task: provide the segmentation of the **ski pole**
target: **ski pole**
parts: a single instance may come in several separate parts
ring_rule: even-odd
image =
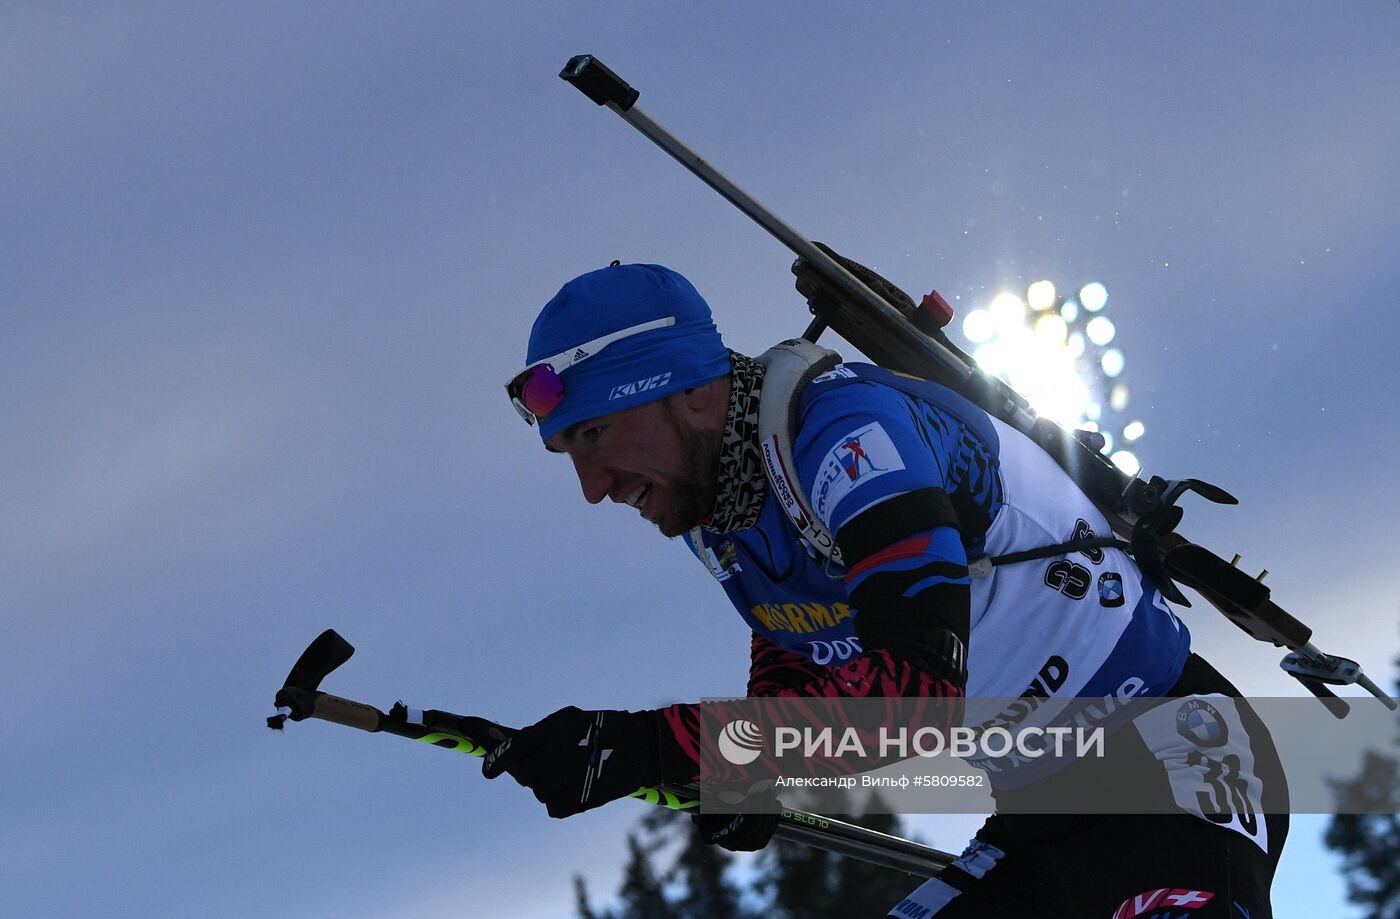
[[[386,712],[368,704],[319,691],[320,680],[351,657],[354,647],[330,628],[312,642],[297,661],[275,699],[278,713],[266,719],[270,728],[281,730],[287,721],[322,720],[373,733],[386,733],[478,757],[515,732],[486,719],[442,711],[410,709],[399,701]],[[952,855],[927,846],[826,816],[783,807],[774,837],[923,877],[933,877],[954,860]],[[692,787],[642,787],[627,796],[673,810],[688,810],[700,807],[698,791]]]

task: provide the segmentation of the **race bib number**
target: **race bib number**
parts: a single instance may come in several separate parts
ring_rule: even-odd
[[[1267,828],[1262,806],[1263,781],[1255,772],[1255,761],[1249,738],[1234,699],[1220,695],[1201,695],[1167,702],[1136,718],[1134,724],[1149,747],[1166,768],[1175,802],[1183,809],[1213,823],[1238,832],[1268,852]]]

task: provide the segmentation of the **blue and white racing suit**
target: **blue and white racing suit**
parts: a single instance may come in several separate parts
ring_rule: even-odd
[[[995,567],[985,577],[968,577],[968,562],[1111,533],[1106,519],[1051,457],[1025,437],[943,386],[862,364],[843,364],[817,378],[801,393],[793,448],[796,481],[823,524],[842,543],[858,530],[868,543],[871,519],[883,526],[900,516],[879,509],[935,507],[928,520],[858,553],[859,564],[837,567],[804,544],[770,488],[757,526],[725,534],[702,530],[692,549],[708,567],[754,634],[750,695],[781,694],[822,672],[859,659],[865,652],[858,626],[862,598],[922,599],[933,623],[966,632],[966,724],[995,722],[1007,700],[1181,696],[1195,690],[1180,684],[1190,655],[1190,633],[1129,556],[1116,548],[1099,548]],[[950,870],[930,893],[921,887],[890,916],[1013,914],[1029,907],[972,893],[988,877],[986,850],[1002,851],[984,840],[968,863],[979,871]],[[999,797],[1041,780],[1050,765],[1032,762],[988,765],[991,785]],[[1282,838],[1271,841],[1263,820],[1227,823],[1272,865]],[[939,607],[964,605],[946,620],[938,620]],[[947,905],[963,894],[967,914]],[[1194,890],[1186,878],[1165,891]],[[883,576],[886,583],[879,591],[864,585]],[[1004,848],[1017,834],[994,834]],[[946,880],[961,871],[963,884]],[[1043,915],[1060,914],[1042,903]]]

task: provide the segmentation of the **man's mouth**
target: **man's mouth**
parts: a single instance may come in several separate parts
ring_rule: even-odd
[[[645,503],[651,493],[652,486],[648,484],[641,485],[627,497],[625,502],[636,509],[645,517]]]

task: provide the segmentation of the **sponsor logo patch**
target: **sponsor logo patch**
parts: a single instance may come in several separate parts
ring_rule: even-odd
[[[892,910],[890,914],[911,919],[925,919],[932,915],[932,907],[923,906],[907,898],[902,901]]]
[[[832,641],[811,641],[807,642],[810,657],[814,663],[824,666],[832,665],[837,662],[843,662],[863,651],[857,637],[851,637]]]
[[[734,574],[743,570],[738,560],[738,554],[737,547],[733,541],[726,539],[715,547],[704,551],[704,561],[714,577],[721,582],[727,580]]]
[[[990,870],[995,867],[999,860],[1004,857],[1004,852],[980,839],[974,838],[953,864],[972,877],[980,879]]]
[[[650,377],[634,381],[614,387],[608,397],[609,401],[627,396],[634,395],[666,385],[671,379],[670,371]]]
[[[1124,901],[1113,915],[1113,919],[1136,919],[1158,909],[1177,909],[1196,910],[1212,900],[1215,894],[1208,891],[1184,889],[1168,889],[1164,888],[1145,891]]]
[[[762,453],[770,485],[775,492],[785,513],[801,534],[810,554],[813,546],[820,549],[824,555],[830,555],[834,561],[839,561],[839,550],[829,532],[816,526],[792,489],[777,443],[778,438],[776,433],[762,442]]]
[[[1228,730],[1222,717],[1213,705],[1201,699],[1193,699],[1184,703],[1177,711],[1176,720],[1177,730],[1182,737],[1201,747],[1210,748],[1222,746],[1228,741]]]
[[[1122,577],[1116,572],[1106,572],[1099,577],[1098,584],[1100,603],[1103,607],[1110,608],[1121,607],[1125,601],[1125,593]]]
[[[781,631],[796,634],[811,634],[835,627],[852,616],[850,606],[840,601],[828,606],[816,603],[760,603],[753,606],[749,611],[770,634]]]
[[[853,379],[857,378],[857,374],[853,371],[848,369],[843,365],[838,365],[832,369],[819,375],[812,380],[813,385],[831,381],[837,379]]]
[[[862,427],[840,438],[828,452],[814,482],[811,494],[813,508],[823,520],[829,520],[834,507],[856,487],[882,475],[906,468],[890,437],[877,421]]]
[[[1064,657],[1053,653],[1046,661],[1019,699],[993,718],[980,724],[978,729],[983,730],[995,726],[1013,726],[1021,722],[1041,704],[1041,700],[1049,699],[1053,695],[1063,686],[1070,672],[1070,665]]]

